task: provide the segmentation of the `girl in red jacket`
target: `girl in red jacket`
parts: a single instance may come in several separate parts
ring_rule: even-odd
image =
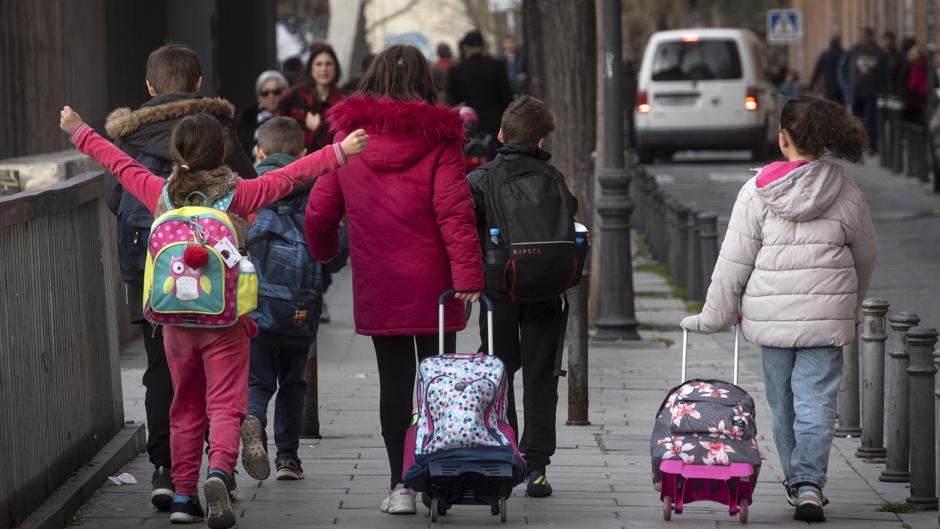
[[[415,513],[415,494],[401,484],[405,433],[410,420],[416,367],[415,350],[421,359],[437,352],[437,297],[451,287],[460,293],[448,302],[445,325],[445,349],[455,350],[455,332],[465,327],[464,301],[475,301],[483,284],[482,256],[476,230],[470,188],[464,175],[462,123],[456,111],[436,105],[436,90],[427,61],[417,48],[396,44],[376,57],[360,84],[360,93],[336,105],[328,115],[340,139],[359,127],[370,133],[370,150],[339,169],[321,177],[312,191],[306,214],[307,237],[313,255],[321,261],[328,261],[338,253],[337,227],[343,215],[347,215],[353,278],[354,317],[357,333],[372,337],[377,357],[380,386],[380,420],[391,469],[391,492],[381,505],[381,511],[396,514]]]
[[[174,391],[170,412],[171,430],[172,476],[176,493],[171,508],[171,523],[200,523],[205,516],[198,497],[197,486],[207,420],[212,424],[209,433],[209,472],[203,488],[209,508],[208,523],[210,528],[228,528],[236,523],[230,501],[235,491],[232,475],[239,449],[240,425],[246,414],[250,339],[258,329],[247,313],[234,326],[223,328],[194,328],[167,326],[164,330],[164,340]],[[245,224],[239,219],[285,196],[294,188],[344,164],[347,156],[357,154],[364,149],[367,137],[362,130],[357,130],[339,144],[330,145],[285,167],[252,180],[242,180],[223,163],[227,149],[223,130],[217,119],[205,113],[183,118],[173,131],[170,150],[178,166],[167,180],[154,175],[86,125],[69,106],[62,109],[60,125],[79,149],[117,177],[122,185],[145,205],[156,218],[168,208],[161,199],[165,184],[172,203],[183,204],[191,193],[199,190],[213,202],[235,190],[229,209],[236,227]]]

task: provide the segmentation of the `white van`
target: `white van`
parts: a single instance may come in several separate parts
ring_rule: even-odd
[[[754,159],[766,158],[770,148],[776,150],[779,114],[775,87],[766,79],[763,44],[750,30],[721,28],[662,31],[652,34],[646,47],[639,74],[635,122],[638,153],[642,163],[651,163],[656,156],[668,157],[679,150],[751,150]]]

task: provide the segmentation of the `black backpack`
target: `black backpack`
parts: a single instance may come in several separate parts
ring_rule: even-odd
[[[568,189],[561,174],[550,165],[527,156],[508,155],[500,157],[481,169],[487,170],[480,185],[485,199],[487,227],[483,234],[486,257],[486,289],[508,292],[514,302],[531,302],[555,298],[579,282],[584,263],[583,249],[578,247],[587,243],[582,239],[576,240],[574,218],[578,202]],[[489,234],[494,227],[499,229],[498,238]]]

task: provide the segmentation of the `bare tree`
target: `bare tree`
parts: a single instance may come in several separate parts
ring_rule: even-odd
[[[596,25],[594,0],[524,0],[522,11],[527,60],[527,89],[529,93],[546,101],[556,116],[556,131],[548,138],[554,164],[562,171],[573,194],[578,198],[581,210],[586,213],[591,209],[588,200],[588,184],[591,180],[591,152],[595,149],[596,127]]]

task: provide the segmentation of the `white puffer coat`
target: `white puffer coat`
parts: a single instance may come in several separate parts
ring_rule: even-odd
[[[800,167],[762,188],[756,186],[758,175],[747,182],[738,195],[701,314],[687,318],[681,324],[689,331],[703,333],[717,332],[732,325],[740,313],[744,338],[759,345],[773,347],[801,347],[838,346],[854,343],[856,315],[869,284],[877,251],[877,243],[868,204],[858,186],[844,174],[842,164],[827,160],[820,160]]]

